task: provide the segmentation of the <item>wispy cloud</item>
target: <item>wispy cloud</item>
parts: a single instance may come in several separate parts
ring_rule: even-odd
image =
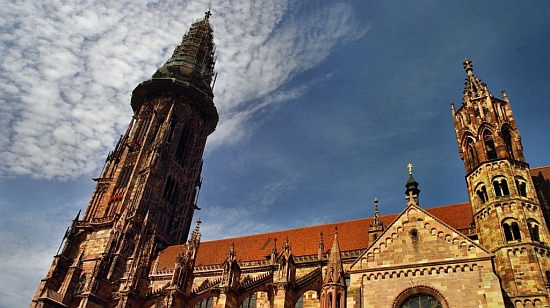
[[[47,2],[22,1],[4,4],[0,10],[3,20],[0,24],[0,51],[3,55],[0,65],[0,130],[4,133],[0,137],[0,175],[64,179],[93,174],[132,116],[129,104],[131,90],[140,82],[147,79],[170,55],[182,34],[193,20],[200,18],[208,5],[207,1],[197,1],[189,4],[169,5],[154,1],[110,2],[104,1],[80,2],[51,1]],[[214,14],[212,18],[218,50],[217,68],[219,76],[215,89],[216,101],[221,117],[219,128],[211,138],[209,147],[235,142],[246,135],[252,114],[300,94],[308,89],[302,83],[290,88],[287,84],[292,78],[322,62],[337,42],[351,39],[365,33],[354,28],[351,8],[345,4],[321,5],[303,15],[303,8],[291,1],[228,1],[212,7]],[[286,91],[275,93],[285,85]]]

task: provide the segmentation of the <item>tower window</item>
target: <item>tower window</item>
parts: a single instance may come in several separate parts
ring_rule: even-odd
[[[171,203],[173,203],[177,200],[178,194],[178,186],[176,182],[170,176],[167,180],[163,194],[164,199],[165,199]]]
[[[188,145],[190,137],[190,133],[188,129],[186,127],[181,133],[176,152],[174,157],[176,162],[180,165],[184,162],[186,155]]]
[[[502,225],[506,241],[520,241],[521,239],[521,235],[518,223],[514,220],[512,219],[507,219]]]
[[[519,195],[523,197],[527,197],[526,181],[521,178],[516,178],[515,182],[517,190]]]
[[[470,169],[473,170],[479,163],[479,162],[478,158],[473,139],[472,138],[468,138],[466,148],[468,156],[467,157],[467,162]]]
[[[485,146],[485,148],[487,155],[488,160],[497,159],[497,154],[496,149],[492,135],[490,131],[486,129],[483,135]]]
[[[514,155],[512,143],[512,137],[510,132],[508,128],[504,129],[502,133],[502,137],[504,141],[509,158],[514,159]]]
[[[508,196],[510,195],[507,182],[506,179],[502,178],[497,179],[493,180],[493,185],[495,192],[495,194],[497,197]]]
[[[481,203],[482,204],[488,201],[488,196],[486,187],[484,184],[480,184],[476,189],[476,193]]]
[[[528,225],[529,232],[532,240],[538,242],[540,242],[539,225],[537,221],[533,219],[528,219],[527,223]]]

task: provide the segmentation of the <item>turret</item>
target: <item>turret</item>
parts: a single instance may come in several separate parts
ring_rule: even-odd
[[[523,154],[520,134],[514,118],[508,97],[503,90],[503,98],[495,98],[486,86],[473,72],[472,62],[466,58],[463,65],[467,74],[461,107],[457,109],[451,104],[459,153],[465,167],[467,188],[479,241],[483,247],[495,254],[495,271],[499,275],[507,307],[517,307],[521,303],[541,301],[542,306],[549,305],[547,286],[550,282],[550,262],[543,251],[548,251],[550,238],[543,214],[530,173],[529,167]]]

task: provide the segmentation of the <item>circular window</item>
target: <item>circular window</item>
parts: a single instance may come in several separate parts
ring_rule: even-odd
[[[400,307],[403,308],[443,308],[442,304],[434,297],[430,295],[426,294],[417,294],[407,298]]]

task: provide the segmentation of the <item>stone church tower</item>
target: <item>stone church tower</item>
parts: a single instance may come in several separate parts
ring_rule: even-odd
[[[218,114],[213,102],[214,56],[213,31],[209,23],[210,11],[203,19],[193,24],[169,60],[150,79],[138,85],[132,95],[131,104],[134,114],[125,134],[121,137],[113,151],[109,153],[90,202],[82,218],[77,216],[67,231],[63,250],[55,256],[48,274],[41,282],[30,307],[145,307],[146,291],[150,284],[148,276],[153,259],[160,250],[168,246],[182,244],[187,240],[194,211],[198,208],[195,201],[201,185],[202,158],[207,136],[213,132],[218,122]],[[193,234],[193,243],[198,244],[198,231]]]
[[[496,273],[500,278],[504,297],[507,307],[527,307],[536,303],[545,307],[549,305],[548,291],[550,275],[550,265],[549,250],[550,236],[531,176],[529,166],[526,162],[522,150],[521,138],[506,93],[502,91],[503,99],[494,98],[484,83],[474,74],[471,60],[465,60],[464,65],[467,75],[462,106],[457,110],[452,104],[452,111],[460,156],[465,165],[467,188],[480,245],[495,255],[494,264]]]

